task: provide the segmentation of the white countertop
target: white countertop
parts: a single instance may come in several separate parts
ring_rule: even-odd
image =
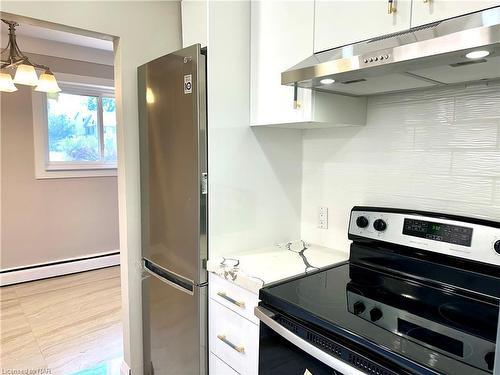
[[[208,271],[216,274],[258,295],[260,288],[270,283],[295,276],[316,271],[347,260],[348,252],[341,251],[306,243],[306,250],[302,241],[295,241],[288,244],[277,245],[260,249],[231,254],[224,257],[215,258],[208,261],[207,267]]]

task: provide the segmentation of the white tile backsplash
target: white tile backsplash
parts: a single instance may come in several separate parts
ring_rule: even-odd
[[[366,126],[357,128],[343,128],[308,130],[303,133],[302,208],[302,236],[305,240],[329,247],[348,250],[347,229],[350,210],[354,205],[365,205],[402,207],[480,217],[500,221],[500,85],[491,83],[465,87],[451,87],[377,96],[369,99]],[[329,230],[317,229],[317,210],[319,206],[329,207]]]
[[[459,93],[455,98],[455,121],[473,120],[474,121],[478,119],[498,119],[500,116],[500,84],[494,84],[494,85],[483,87],[478,86],[471,88],[469,92],[465,90]]]
[[[498,126],[500,123],[500,119],[495,121],[491,120],[487,121],[480,120],[439,124],[418,124],[415,128],[415,149],[425,150],[436,149],[449,149],[456,148],[473,149],[496,148],[497,144],[497,138]]]
[[[465,151],[461,150],[453,152],[452,173],[458,175],[485,176],[498,177],[500,174],[500,150]]]

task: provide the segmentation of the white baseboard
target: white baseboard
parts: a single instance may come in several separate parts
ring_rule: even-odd
[[[130,368],[125,361],[126,360],[122,360],[120,370],[120,375],[131,375],[131,370]]]
[[[42,279],[69,274],[101,268],[118,265],[120,264],[120,257],[119,250],[109,252],[96,254],[78,258],[73,258],[50,263],[37,264],[24,267],[14,268],[4,270],[0,270],[0,286],[5,286],[30,281]]]

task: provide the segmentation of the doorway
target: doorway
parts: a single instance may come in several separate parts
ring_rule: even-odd
[[[3,80],[13,79],[13,89],[1,92],[1,161],[2,229],[0,271],[1,281],[0,296],[2,341],[0,357],[2,372],[18,370],[57,374],[92,374],[118,374],[123,354],[120,281],[117,171],[116,102],[114,95],[114,55],[112,38],[98,38],[74,33],[27,20],[18,20],[14,30],[17,46],[34,66],[37,82],[27,82],[18,77],[19,64],[1,70]],[[60,89],[49,92],[39,91],[42,75],[48,72],[54,76]],[[2,14],[2,43],[3,50],[13,31],[10,16]],[[3,51],[1,61],[8,60],[9,51]]]

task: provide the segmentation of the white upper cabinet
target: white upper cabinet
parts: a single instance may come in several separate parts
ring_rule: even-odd
[[[388,34],[404,31],[410,28],[411,14],[411,0],[392,0],[392,10],[390,0],[338,1],[315,0],[314,51],[319,52],[330,49]]]
[[[268,1],[264,0],[251,2],[251,125],[298,122],[310,120],[311,90],[298,89],[298,97],[302,107],[296,110],[293,105],[294,91],[292,87],[281,85],[281,73],[301,61],[312,55],[314,8],[314,1]]]
[[[343,97],[335,95],[313,92],[311,90],[298,88],[298,108],[294,108],[294,87],[281,85],[281,73],[313,54],[314,1],[276,1],[262,0],[251,2],[251,109],[250,122],[252,126],[266,125],[297,128],[305,128],[341,125],[362,125],[365,121],[366,101],[361,98]]]
[[[423,25],[434,22],[482,10],[492,7],[500,5],[500,1],[482,0],[413,0],[412,21],[411,27],[414,27]]]
[[[207,47],[207,18],[208,12],[207,7],[208,5],[207,0],[182,0],[181,3],[182,29],[182,44],[184,48],[197,43],[200,43],[202,47]]]

